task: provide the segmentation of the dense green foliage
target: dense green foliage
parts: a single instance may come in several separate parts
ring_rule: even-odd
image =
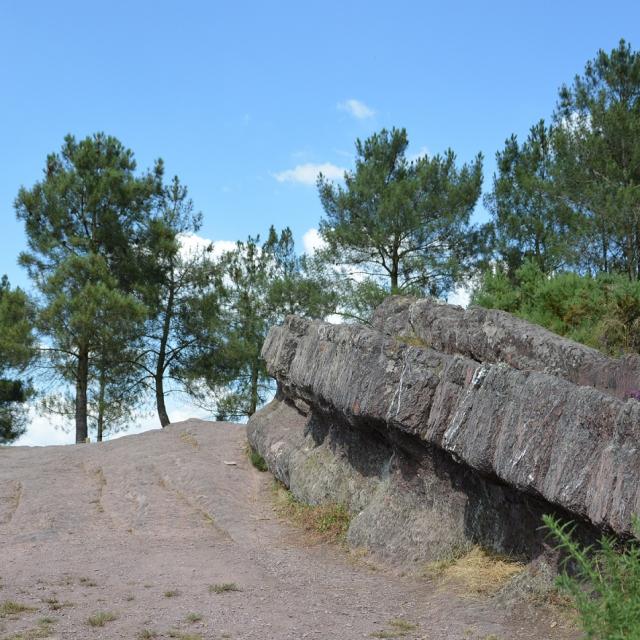
[[[0,278],[0,444],[5,444],[13,440],[23,433],[25,428],[24,404],[29,394],[29,383],[18,377],[33,358],[34,338],[32,320],[32,311],[26,295],[19,289],[11,289],[7,276]]]
[[[503,268],[483,275],[481,285],[473,294],[472,302],[484,307],[503,309],[567,337],[614,355],[640,351],[640,282],[632,281],[625,275],[604,273],[594,277],[581,275],[571,272],[561,272],[551,276],[544,274],[536,263],[527,261],[510,278]]]
[[[555,116],[556,181],[564,198],[584,218],[580,246],[583,267],[600,272],[624,272],[634,281],[640,277],[640,53],[632,51],[630,45],[622,40],[617,48],[610,52],[599,51],[595,59],[588,62],[582,76],[577,76],[571,86],[564,86],[560,92],[560,101]]]
[[[638,284],[640,250],[640,57],[624,40],[610,53],[600,51],[571,86],[562,87],[552,126],[537,123],[522,144],[512,135],[498,154],[492,192],[484,199],[492,215],[492,222],[484,228],[485,255],[480,264],[484,267],[472,298],[476,304],[510,311],[568,337],[616,355],[640,350],[640,288]]]
[[[603,537],[598,548],[584,547],[575,541],[569,523],[563,524],[551,516],[545,516],[544,521],[566,558],[566,562],[572,565],[571,575],[565,571],[557,583],[573,597],[580,616],[580,621],[587,637],[594,640],[628,640],[640,637],[640,547],[638,543],[640,536],[640,521],[636,519],[634,526],[636,539],[621,550],[613,538]]]
[[[15,205],[18,218],[25,223],[29,250],[20,257],[40,295],[39,329],[48,341],[52,365],[60,377],[75,386],[74,411],[77,443],[84,441],[88,435],[91,398],[97,396],[98,414],[108,405],[104,402],[105,384],[113,387],[116,393],[129,386],[114,375],[117,369],[109,364],[126,360],[124,355],[139,334],[146,311],[136,289],[146,273],[149,252],[145,250],[149,239],[151,213],[161,190],[162,164],[158,162],[153,171],[137,176],[133,153],[112,137],[98,134],[78,142],[73,136],[67,136],[60,153],[48,155],[43,179],[30,189],[20,189]]]
[[[318,181],[319,194],[326,216],[320,223],[320,233],[327,244],[326,259],[342,267],[342,278],[351,280],[353,284],[351,295],[357,300],[356,307],[372,307],[385,295],[392,293],[411,293],[436,295],[449,290],[461,277],[474,251],[474,231],[469,224],[469,218],[480,195],[482,180],[482,158],[479,154],[474,162],[457,167],[455,153],[449,148],[443,155],[425,156],[410,161],[406,156],[408,140],[405,129],[382,130],[363,141],[357,139],[355,170],[345,173],[344,186],[331,183],[320,174]]]
[[[640,55],[622,40],[618,47],[609,53],[602,51],[586,65],[584,74],[576,77],[572,85],[562,87],[552,125],[548,126],[542,121],[533,126],[527,139],[521,144],[514,135],[506,140],[504,149],[497,154],[497,172],[494,177],[492,192],[484,199],[494,219],[485,229],[488,262],[499,261],[510,275],[528,259],[534,261],[543,272],[552,273],[559,269],[568,269],[583,274],[624,273],[632,280],[637,280],[640,273]]]
[[[560,198],[553,177],[555,158],[553,147],[553,130],[542,121],[532,127],[526,140],[521,145],[514,134],[507,140],[504,149],[497,153],[497,171],[493,179],[493,189],[485,198],[485,203],[493,217],[492,223],[485,228],[493,258],[502,263],[510,274],[520,267],[526,259],[533,262],[546,273],[577,263],[578,247],[567,240],[580,232],[581,216]]]

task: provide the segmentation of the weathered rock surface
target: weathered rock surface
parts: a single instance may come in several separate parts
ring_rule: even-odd
[[[270,373],[278,380],[278,398],[251,419],[248,432],[251,444],[263,455],[272,471],[301,499],[313,503],[329,500],[345,502],[354,515],[348,538],[355,545],[365,545],[395,559],[434,558],[476,541],[500,550],[534,557],[542,551],[541,514],[553,511],[582,523],[585,531],[605,530],[628,536],[632,515],[640,512],[640,402],[622,399],[628,390],[640,387],[637,357],[617,361],[502,312],[454,307],[432,301],[394,297],[377,310],[372,326],[336,325],[290,317],[283,326],[272,329],[262,351]]]

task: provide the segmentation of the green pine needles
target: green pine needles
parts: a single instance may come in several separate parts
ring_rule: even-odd
[[[587,638],[596,640],[630,640],[640,638],[640,544],[640,519],[635,518],[633,524],[635,540],[621,549],[618,542],[612,537],[602,536],[597,549],[592,546],[584,547],[576,541],[573,535],[576,526],[569,523],[561,524],[559,520],[547,514],[543,519],[546,526],[558,543],[557,548],[566,554],[564,571],[558,579],[558,586],[572,596]],[[567,573],[565,565],[570,562],[575,569],[573,576]]]

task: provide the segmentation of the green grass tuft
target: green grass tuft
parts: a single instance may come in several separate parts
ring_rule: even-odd
[[[35,608],[30,606],[26,605],[10,600],[6,600],[0,604],[0,618],[11,615],[18,615],[22,613],[31,612],[36,610]]]
[[[220,583],[216,584],[209,585],[209,592],[219,594],[227,592],[238,592],[243,590],[235,583]]]
[[[174,638],[178,640],[203,640],[202,635],[195,633],[185,633],[178,630],[172,629],[167,632],[167,634],[170,638]]]
[[[263,472],[268,471],[268,466],[264,458],[256,451],[249,445],[247,445],[247,454],[251,463],[258,471]]]
[[[396,618],[388,621],[387,625],[388,629],[371,633],[370,637],[381,639],[390,639],[404,637],[417,630],[418,625],[411,623],[399,618]]]
[[[282,516],[286,517],[306,531],[317,534],[325,541],[332,542],[344,542],[350,523],[350,514],[344,505],[336,503],[326,503],[319,505],[308,505],[298,501],[286,487],[277,481],[274,481],[274,497],[276,504],[276,509]]]
[[[97,612],[91,616],[87,620],[87,624],[92,627],[102,627],[108,622],[116,620],[117,616],[111,612]]]

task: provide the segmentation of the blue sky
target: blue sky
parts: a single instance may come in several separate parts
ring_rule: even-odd
[[[0,274],[7,273],[14,284],[28,285],[15,260],[25,245],[23,231],[15,216],[12,204],[20,185],[30,186],[40,177],[47,153],[59,149],[67,132],[81,137],[100,130],[116,136],[134,151],[142,169],[161,156],[170,175],[178,174],[189,187],[196,207],[204,213],[203,236],[213,240],[234,240],[266,231],[271,224],[291,227],[301,249],[304,234],[318,225],[322,212],[314,186],[307,183],[319,164],[332,171],[352,166],[354,141],[386,126],[407,127],[413,154],[427,149],[432,154],[451,146],[462,160],[471,160],[479,150],[485,154],[485,185],[489,188],[495,153],[511,133],[523,135],[538,118],[551,116],[560,84],[570,81],[601,48],[611,50],[622,36],[640,49],[640,2],[420,2],[394,1],[255,2],[135,1],[92,2],[0,0]]]
[[[551,115],[560,84],[571,79],[600,48],[611,49],[622,36],[640,48],[640,4],[636,2],[378,2],[374,1],[266,2],[47,2],[0,0],[0,221],[0,273],[7,272],[14,283],[27,284],[15,261],[24,244],[23,228],[16,222],[12,204],[20,185],[32,185],[40,176],[47,153],[60,148],[65,133],[83,136],[101,130],[117,136],[135,152],[140,167],[148,167],[157,156],[189,186],[197,208],[204,212],[203,236],[216,240],[233,240],[264,231],[271,225],[291,227],[299,244],[307,230],[316,226],[322,213],[314,186],[293,180],[314,170],[313,165],[351,166],[354,140],[386,126],[406,126],[414,153],[424,149],[434,153],[451,146],[464,161],[481,151],[485,154],[487,185],[493,170],[495,153],[510,133],[524,134],[539,117]],[[284,173],[307,164],[306,171]]]

